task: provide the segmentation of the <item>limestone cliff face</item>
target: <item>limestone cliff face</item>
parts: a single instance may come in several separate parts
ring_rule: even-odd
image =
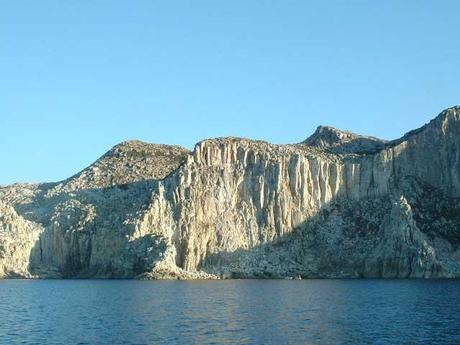
[[[0,277],[7,276],[16,276],[31,277],[28,266],[30,260],[36,260],[37,258],[33,257],[32,250],[36,242],[39,241],[39,236],[42,230],[38,224],[26,220],[17,214],[12,207],[0,201]]]
[[[206,140],[197,144],[193,152],[177,147],[130,142],[120,144],[87,169],[67,180],[56,184],[16,185],[0,188],[0,273],[4,276],[119,277],[172,278],[254,277],[280,277],[298,275],[311,277],[460,277],[460,108],[455,107],[443,112],[430,123],[398,140],[388,142],[371,137],[364,137],[323,126],[301,144],[278,145],[238,138],[226,138]]]

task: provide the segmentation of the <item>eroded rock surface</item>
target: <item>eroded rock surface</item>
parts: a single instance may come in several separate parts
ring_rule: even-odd
[[[116,146],[92,165],[76,175],[62,182],[32,185],[22,184],[0,187],[0,277],[97,277],[159,279],[212,279],[220,277],[281,277],[301,275],[305,277],[460,277],[460,107],[453,107],[444,111],[428,124],[392,142],[361,136],[328,127],[321,127],[309,138],[300,144],[278,145],[238,138],[220,138],[199,142],[192,152],[176,146],[146,144],[138,141],[126,142]]]

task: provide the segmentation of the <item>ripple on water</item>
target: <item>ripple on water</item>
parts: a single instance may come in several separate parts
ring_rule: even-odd
[[[6,280],[0,282],[0,343],[9,344],[256,344],[390,344],[398,343],[437,344],[460,344],[460,303],[460,280],[304,280],[300,281],[256,280],[185,282],[178,281],[168,282],[90,280],[48,281]]]

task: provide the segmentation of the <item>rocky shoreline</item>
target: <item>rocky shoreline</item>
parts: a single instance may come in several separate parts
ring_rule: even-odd
[[[387,141],[322,126],[310,137],[298,144],[278,145],[241,138],[220,138],[201,141],[192,151],[180,147],[129,141],[117,145],[89,167],[64,181],[39,184],[17,184],[0,187],[0,278],[55,278],[192,279],[309,277],[314,278],[458,278],[460,272],[460,107],[453,107],[444,111],[428,124],[394,141]]]

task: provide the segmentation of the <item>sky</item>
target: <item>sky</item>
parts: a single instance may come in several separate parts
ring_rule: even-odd
[[[133,138],[154,143],[177,144],[192,149],[195,143],[206,138],[229,136],[247,137],[281,144],[300,142],[313,133],[318,125],[328,125],[386,139],[394,139],[426,123],[444,109],[460,103],[460,27],[458,23],[460,1],[318,1],[290,0],[270,1],[256,0],[126,1],[47,1],[0,1],[0,183],[57,181],[69,177],[90,164],[117,143]]]

